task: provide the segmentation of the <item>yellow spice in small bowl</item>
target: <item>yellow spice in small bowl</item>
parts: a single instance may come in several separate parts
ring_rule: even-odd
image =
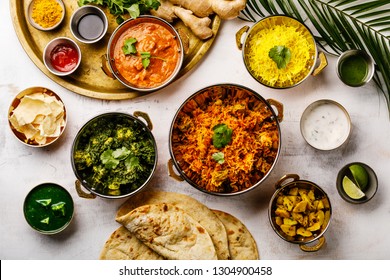
[[[63,14],[63,8],[57,0],[35,0],[32,4],[31,17],[34,21],[37,24],[43,28],[51,28],[55,26],[62,20]]]
[[[304,80],[313,70],[316,59],[316,54],[317,50],[313,36],[307,28],[298,21],[288,17],[277,16],[267,18],[255,25],[248,36],[245,46],[244,59],[248,70],[254,78],[264,85],[276,88],[287,88],[298,84]],[[276,47],[280,47],[288,49],[290,55],[286,65],[281,68],[270,55],[270,51]]]

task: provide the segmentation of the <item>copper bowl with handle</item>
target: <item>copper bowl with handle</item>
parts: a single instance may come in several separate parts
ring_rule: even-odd
[[[299,175],[295,174],[287,174],[280,178],[275,185],[276,190],[271,199],[269,204],[268,213],[270,224],[277,235],[284,240],[294,244],[298,244],[301,250],[307,252],[312,252],[320,250],[325,243],[325,239],[324,234],[328,228],[330,223],[332,212],[331,204],[328,196],[324,190],[316,184],[310,181],[300,179]]]
[[[174,117],[170,130],[169,141],[169,147],[171,158],[168,162],[168,170],[171,177],[179,181],[186,181],[195,188],[206,193],[219,196],[230,196],[242,194],[254,189],[264,182],[276,164],[278,159],[281,147],[281,133],[279,124],[283,119],[283,104],[273,99],[265,99],[256,92],[246,87],[235,84],[216,84],[201,89],[189,97],[181,106]],[[223,147],[213,140],[223,133],[224,129],[231,132],[231,138]]]

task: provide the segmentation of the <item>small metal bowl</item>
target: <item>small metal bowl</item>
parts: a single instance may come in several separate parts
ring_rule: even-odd
[[[360,50],[348,50],[341,54],[337,61],[337,72],[338,76],[343,83],[349,86],[354,87],[359,87],[364,85],[372,79],[375,72],[375,65],[373,60],[369,54],[364,51]],[[347,78],[343,72],[346,71],[348,76],[352,71],[350,70],[357,70],[360,68],[362,71],[362,73],[357,73],[351,80]],[[343,67],[346,67],[346,70],[343,70]],[[365,67],[362,70],[361,67]]]
[[[49,89],[42,87],[32,87],[24,90],[17,95],[13,100],[9,108],[8,115],[8,121],[10,128],[14,135],[19,141],[25,145],[32,147],[45,147],[52,144],[58,140],[61,136],[66,128],[67,120],[67,114],[65,105],[61,99],[56,93]],[[36,137],[27,137],[23,129],[17,128],[14,124],[12,118],[14,111],[21,103],[24,97],[28,95],[36,94],[38,93],[42,93],[48,96],[53,96],[59,102],[63,104],[63,124],[59,128],[59,133],[57,133],[53,136],[46,136],[46,142],[44,143],[37,141]],[[39,122],[35,122],[35,126],[37,126]],[[28,129],[29,133],[32,131]],[[32,124],[26,124],[29,125],[34,125]]]
[[[35,22],[33,18],[33,8],[36,1],[37,0],[32,0],[29,5],[27,9],[27,14],[28,20],[33,27],[39,30],[44,31],[50,31],[56,29],[63,21],[65,17],[66,9],[64,4],[62,0],[55,0],[61,7],[62,8],[62,12],[61,17],[57,23],[51,26],[45,27],[42,26]]]
[[[345,108],[338,103],[332,100],[323,99],[314,102],[305,109],[301,117],[300,126],[301,133],[303,137],[309,145],[319,150],[326,151],[333,150],[343,145],[349,138],[352,127],[351,120],[348,113]]]
[[[108,28],[108,22],[107,17],[103,10],[95,6],[90,5],[86,5],[77,9],[72,15],[70,21],[70,29],[73,36],[79,41],[83,43],[90,44],[95,43],[102,39],[106,33]]]
[[[339,172],[337,176],[336,185],[337,190],[340,196],[346,201],[350,203],[356,204],[360,204],[365,203],[372,199],[375,195],[377,191],[378,187],[378,179],[375,172],[374,171],[371,167],[364,163],[360,162],[351,162],[353,163],[349,163],[342,168]],[[368,185],[365,191],[364,189],[365,196],[366,197],[364,197],[360,199],[353,199],[348,196],[345,192],[343,188],[343,184],[342,183],[344,176],[349,175],[350,175],[349,166],[356,164],[360,165],[365,168],[369,176]]]
[[[276,190],[271,199],[269,204],[268,213],[270,223],[275,233],[284,240],[291,243],[298,244],[301,250],[307,252],[317,251],[322,248],[325,243],[325,239],[324,234],[329,226],[332,214],[332,207],[328,196],[324,190],[316,184],[307,180],[303,180],[296,174],[288,174],[281,177],[275,185]],[[309,206],[309,202],[304,212],[300,211],[295,208],[299,202],[307,201],[312,199]],[[292,232],[296,232],[296,235],[286,233],[282,228],[281,223],[293,227]],[[313,233],[309,236],[298,232],[302,228]],[[306,197],[299,193],[295,194],[293,190],[300,190],[307,191]],[[319,227],[315,227],[315,223],[319,223]],[[295,215],[293,214],[300,214],[303,216]]]
[[[42,234],[51,235],[59,233],[66,229],[70,224],[73,219],[74,213],[74,204],[73,199],[69,192],[63,187],[55,183],[43,183],[33,188],[27,195],[24,201],[23,208],[24,217],[32,229]]]
[[[50,41],[46,46],[43,52],[43,60],[44,64],[49,71],[53,74],[59,76],[64,76],[69,75],[76,71],[80,64],[81,63],[82,55],[81,51],[77,43],[71,39],[66,37],[59,37]],[[76,64],[72,68],[67,71],[61,71],[55,68],[52,62],[52,59],[53,51],[60,46],[64,46],[72,48],[73,50],[77,52],[77,60]]]

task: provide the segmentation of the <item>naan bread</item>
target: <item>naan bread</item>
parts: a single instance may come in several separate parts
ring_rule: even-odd
[[[148,204],[169,203],[178,207],[184,211],[205,228],[209,234],[213,242],[218,258],[222,260],[226,260],[230,259],[227,234],[224,226],[220,219],[206,206],[195,199],[186,195],[174,192],[154,191],[145,191],[138,193],[131,197],[121,205],[117,212],[116,219],[127,214],[127,213],[140,206]]]
[[[116,230],[112,233],[106,242],[101,252],[99,259],[104,260],[163,260],[164,258],[158,254],[136,238],[132,233],[123,226],[121,226]]]
[[[168,259],[175,260],[217,260],[217,256],[214,245],[206,229],[183,210],[171,204],[164,203],[160,204],[154,204],[144,205],[134,209],[127,214],[116,219],[142,242],[160,255]]]
[[[259,260],[259,255],[257,245],[253,237],[250,232],[242,222],[238,219],[230,214],[224,212],[219,210],[212,210],[224,224],[226,229],[228,238],[230,255],[232,260]]]

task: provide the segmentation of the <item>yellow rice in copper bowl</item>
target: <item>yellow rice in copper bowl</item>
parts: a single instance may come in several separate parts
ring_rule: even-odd
[[[244,61],[247,69],[252,76],[263,85],[274,88],[287,88],[295,86],[304,81],[313,71],[315,67],[317,58],[317,47],[313,36],[309,29],[299,21],[287,16],[271,16],[259,21],[250,29],[246,38],[243,50]],[[270,56],[270,50],[277,46],[282,46],[289,49],[291,55],[290,59],[284,68],[279,68],[276,62]]]

